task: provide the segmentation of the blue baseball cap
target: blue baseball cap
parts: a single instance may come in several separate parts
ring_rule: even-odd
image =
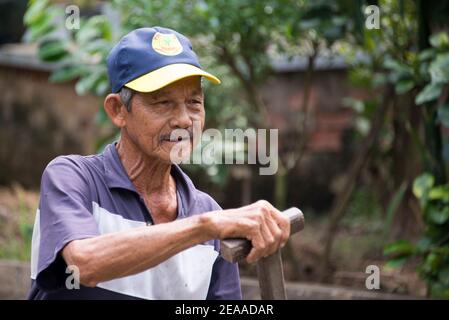
[[[201,76],[209,80],[215,84],[219,84],[220,80],[213,75],[203,70],[188,38],[181,34],[171,29],[160,27],[138,28],[124,36],[108,55],[107,62],[109,78],[111,84],[112,92],[116,93],[124,86],[140,92],[150,92],[155,91],[172,83],[181,79],[192,76]]]

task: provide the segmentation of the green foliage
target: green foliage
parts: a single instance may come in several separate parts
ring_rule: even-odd
[[[384,248],[384,254],[394,257],[386,264],[394,268],[403,264],[413,257],[421,259],[417,270],[419,274],[428,284],[431,296],[438,298],[449,298],[449,276],[448,272],[449,268],[449,184],[441,185],[435,185],[435,180],[432,175],[425,173],[415,179],[413,186],[413,193],[419,200],[423,215],[423,219],[426,226],[425,232],[422,238],[415,244],[403,240],[390,244]]]
[[[389,229],[396,211],[400,206],[401,201],[411,201],[406,197],[408,181],[392,181],[392,162],[395,149],[400,143],[398,133],[410,135],[410,140],[416,143],[417,150],[421,152],[424,166],[435,175],[429,176],[425,175],[415,180],[413,190],[421,204],[425,229],[423,239],[415,245],[403,240],[385,247],[385,253],[392,256],[387,266],[401,266],[411,257],[421,257],[423,262],[418,269],[419,274],[429,283],[430,295],[437,297],[448,297],[445,277],[447,265],[447,256],[442,255],[447,242],[449,211],[447,207],[448,187],[444,184],[445,179],[444,170],[440,170],[441,162],[441,143],[440,126],[449,124],[449,105],[444,93],[448,86],[448,52],[449,42],[447,32],[436,32],[428,38],[429,47],[421,45],[422,26],[416,21],[425,13],[418,11],[423,9],[414,2],[396,1],[378,1],[381,12],[380,30],[363,30],[363,37],[346,37],[340,48],[340,52],[345,55],[351,68],[349,72],[349,82],[374,94],[362,100],[353,98],[344,99],[345,104],[357,111],[356,127],[362,135],[367,134],[375,110],[379,107],[379,101],[372,98],[387,85],[393,86],[396,96],[392,100],[394,107],[402,106],[394,101],[415,101],[408,106],[403,106],[400,112],[394,111],[385,118],[384,125],[380,133],[380,142],[374,151],[371,160],[380,171],[386,171],[385,187],[391,195],[384,229]],[[410,122],[411,117],[403,112],[422,115],[421,123],[417,125]],[[447,12],[447,8],[441,8],[442,0],[434,5],[441,11]]]
[[[119,35],[114,33],[109,21],[102,15],[97,15],[87,18],[81,17],[80,29],[69,30],[65,28],[65,20],[60,18],[66,17],[63,7],[53,4],[47,0],[31,0],[23,21],[28,26],[29,40],[39,43],[38,57],[44,62],[58,62],[56,70],[50,77],[50,81],[61,82],[76,80],[76,90],[78,94],[83,95],[90,92],[103,97],[109,90],[106,66],[106,57]]]
[[[440,96],[444,87],[449,84],[449,38],[447,33],[441,32],[431,36],[429,41],[433,48],[423,51],[419,57],[419,60],[422,65],[420,69],[421,71],[422,82],[427,81],[430,77],[430,83],[428,83],[416,97],[415,101],[417,105],[423,104],[437,100]]]

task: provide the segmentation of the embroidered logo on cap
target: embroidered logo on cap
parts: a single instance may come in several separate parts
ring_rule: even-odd
[[[157,32],[153,37],[152,42],[152,46],[155,51],[163,55],[172,56],[180,54],[183,50],[182,46],[175,34],[164,34]]]

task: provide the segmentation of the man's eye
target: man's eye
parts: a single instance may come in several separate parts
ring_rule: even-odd
[[[170,103],[171,102],[167,100],[164,100],[157,102],[157,104],[161,104],[165,105]]]
[[[197,100],[191,100],[190,103],[195,104],[201,104],[201,101]]]

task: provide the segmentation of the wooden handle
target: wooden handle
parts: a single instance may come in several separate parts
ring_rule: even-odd
[[[235,239],[226,239],[221,241],[220,249],[221,255],[224,259],[232,263],[244,260],[251,250],[251,242],[246,239],[237,238]],[[291,230],[290,235],[298,232],[304,228],[304,218],[303,214],[300,209],[293,207],[281,212],[289,217],[291,226]]]

